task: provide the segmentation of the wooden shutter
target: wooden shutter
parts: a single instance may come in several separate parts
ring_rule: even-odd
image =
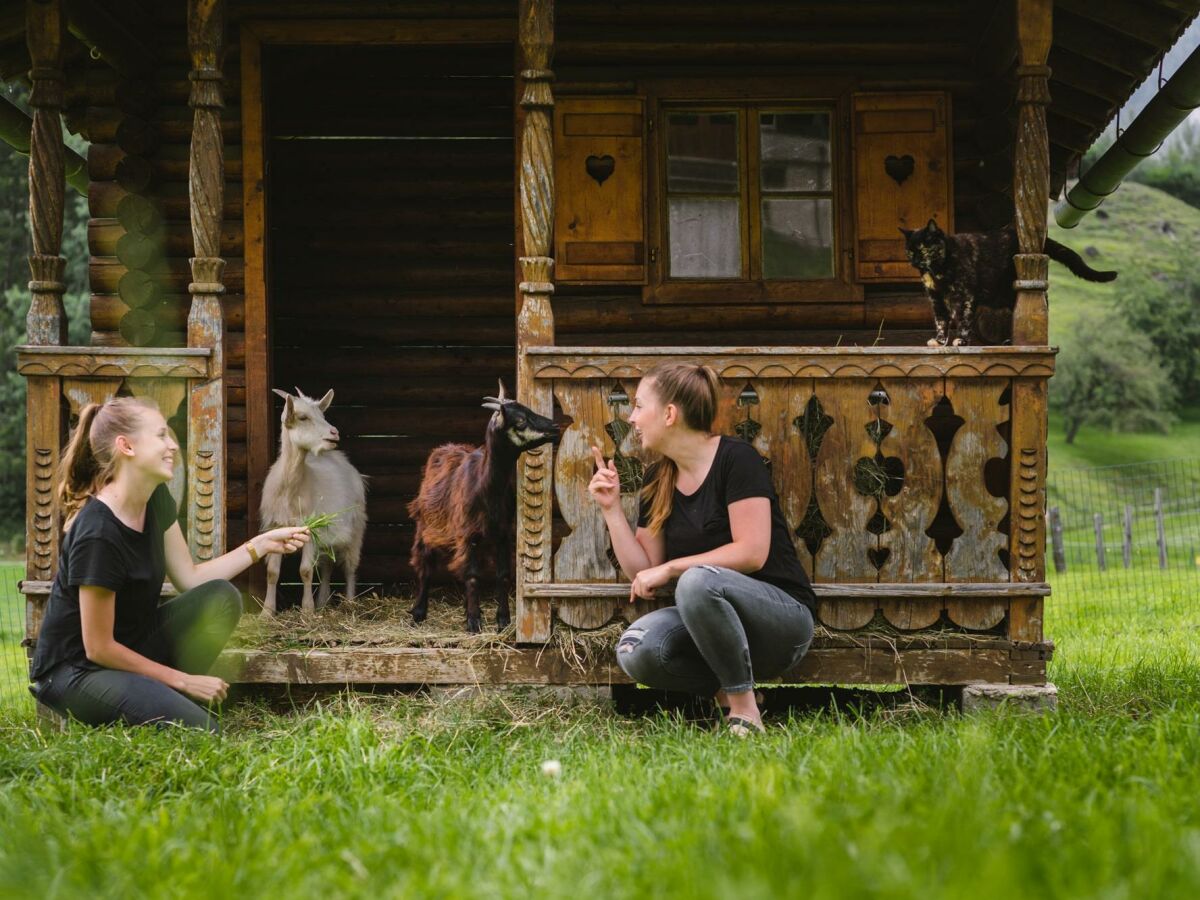
[[[901,228],[920,229],[933,217],[944,230],[952,231],[952,158],[949,136],[949,94],[942,92],[857,94],[853,98],[853,131],[855,170],[856,226],[856,273],[859,281],[917,281],[920,277],[907,260]]]
[[[557,98],[555,114],[555,172],[556,184],[555,235],[555,276],[557,282],[645,284],[646,278],[644,140],[644,101],[640,98]]]

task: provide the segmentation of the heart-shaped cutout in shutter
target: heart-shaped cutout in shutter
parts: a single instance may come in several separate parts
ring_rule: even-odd
[[[884,166],[887,174],[900,185],[913,174],[915,166],[913,157],[907,154],[900,157],[890,155],[886,157]]]
[[[586,172],[600,185],[611,176],[615,168],[615,161],[612,156],[607,154],[602,156],[589,155],[585,162]]]

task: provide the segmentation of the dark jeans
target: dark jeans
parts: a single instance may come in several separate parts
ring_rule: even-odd
[[[617,662],[632,679],[649,687],[707,695],[714,694],[719,687],[733,694],[753,689],[755,677],[770,678],[781,674],[801,659],[812,641],[814,625],[811,610],[782,589],[726,568],[703,565],[688,569],[678,580],[675,595],[676,605],[651,612],[635,621],[624,633],[617,644]]]
[[[121,722],[132,725],[173,723],[218,732],[217,719],[206,709],[161,682],[143,675],[111,669],[86,667],[67,661],[55,667],[41,680],[38,700],[57,712],[93,726]],[[207,672],[231,635],[242,613],[242,594],[229,581],[213,580],[182,594],[158,607],[158,622],[152,634],[131,649],[157,662],[191,674]]]

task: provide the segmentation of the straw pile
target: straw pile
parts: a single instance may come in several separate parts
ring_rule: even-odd
[[[515,645],[515,627],[511,625],[501,631],[495,630],[495,603],[482,603],[485,628],[481,634],[470,634],[465,629],[465,612],[462,600],[449,597],[442,600],[430,599],[428,619],[420,625],[414,625],[408,611],[413,602],[411,597],[367,595],[348,600],[311,614],[305,614],[298,607],[284,611],[269,619],[246,614],[228,646],[269,651],[366,647],[450,647],[478,650],[510,647]],[[569,664],[582,671],[601,659],[611,660],[617,640],[626,626],[621,620],[615,620],[600,628],[583,632],[557,621],[545,652],[556,652]]]

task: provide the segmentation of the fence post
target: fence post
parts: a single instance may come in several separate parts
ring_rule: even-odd
[[[1052,548],[1053,563],[1057,574],[1067,570],[1063,540],[1063,529],[1060,510],[1058,506],[1053,506],[1048,510]]]
[[[1123,546],[1122,551],[1124,568],[1128,569],[1131,565],[1133,512],[1131,505],[1126,504],[1124,508],[1123,527]]]
[[[1094,513],[1094,525],[1096,552],[1098,567],[1100,571],[1106,571],[1106,561],[1103,534],[1103,519],[1101,513]]]
[[[1164,515],[1163,508],[1163,488],[1154,488],[1154,500],[1157,535],[1157,543],[1159,555],[1159,563],[1160,569],[1166,569],[1168,565]]]

